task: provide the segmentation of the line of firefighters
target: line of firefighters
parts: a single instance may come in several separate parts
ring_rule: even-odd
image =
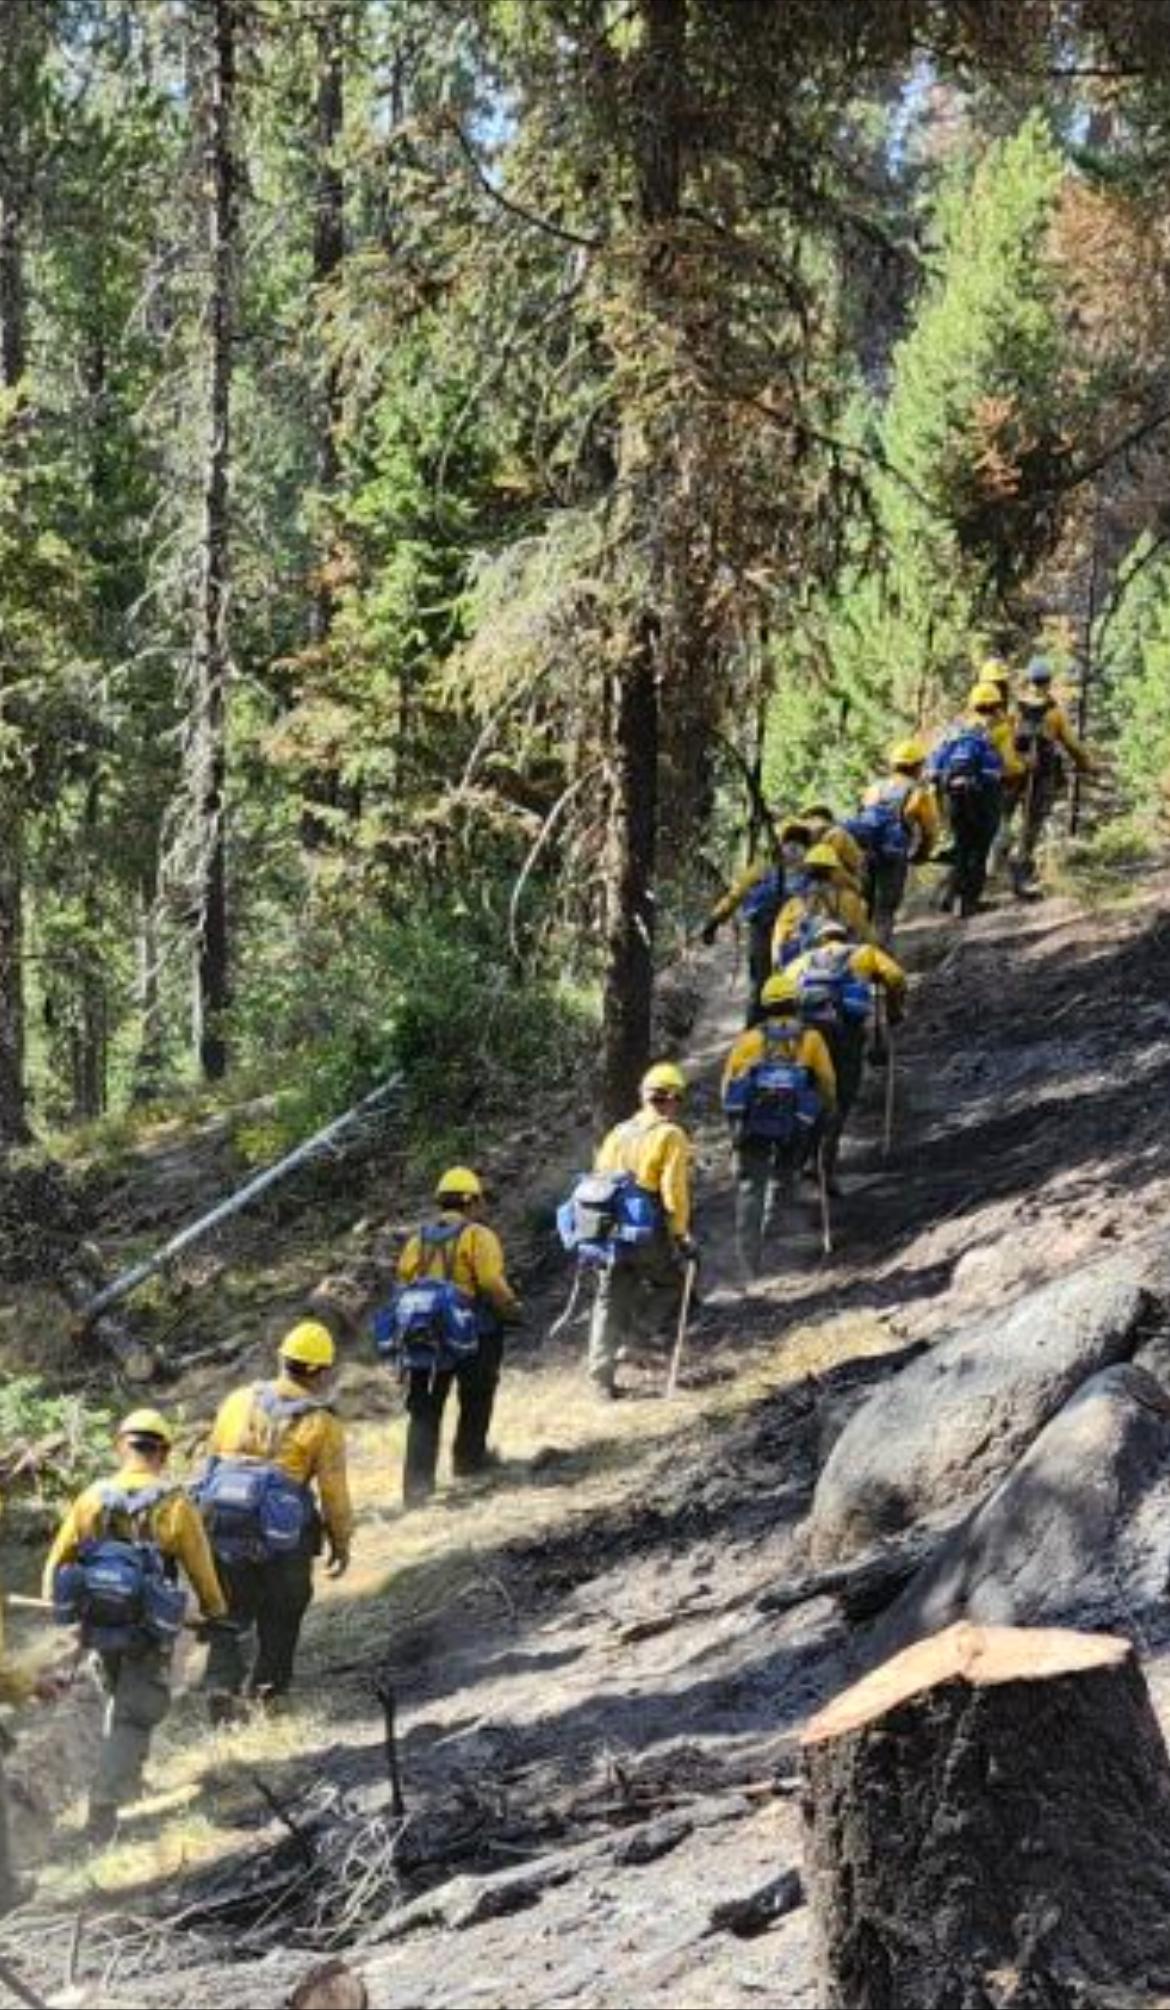
[[[754,863],[714,906],[702,932],[706,942],[738,910],[749,920],[749,1020],[723,1065],[722,1096],[736,1158],[736,1246],[745,1276],[758,1273],[776,1217],[810,1172],[825,1196],[836,1192],[840,1141],[869,1060],[883,1066],[906,1003],[906,975],[889,948],[911,866],[935,858],[944,816],[952,847],[940,905],[972,913],[982,892],[993,842],[1019,832],[1008,862],[1017,894],[1034,885],[1038,844],[1059,790],[1064,756],[1085,772],[1092,763],[1053,696],[1048,665],[1035,660],[1013,711],[1004,666],[984,663],[965,718],[942,735],[931,754],[915,739],[894,748],[890,774],[869,788],[856,816],[838,821],[822,803],[777,824],[775,854]],[[85,1489],[64,1517],[45,1565],[43,1597],[97,1655],[109,1703],[85,1829],[95,1846],[113,1837],[121,1807],[138,1796],[152,1735],[169,1708],[173,1652],[187,1615],[180,1571],[194,1590],[208,1652],[204,1682],[213,1723],[235,1722],[246,1696],[263,1708],[287,1693],[318,1554],[333,1578],[347,1571],[353,1531],[344,1430],[329,1401],[336,1345],[326,1325],[301,1320],[281,1341],[277,1377],[233,1390],[218,1410],[200,1477],[188,1485],[169,1476],[173,1429],[156,1410],[136,1410],[117,1429],[117,1472]],[[495,1461],[488,1442],[507,1329],[523,1318],[475,1171],[457,1165],[437,1182],[435,1215],[407,1240],[390,1300],[374,1321],[377,1348],[403,1375],[408,1421],[404,1505],[421,1504],[434,1490],[444,1412],[453,1390],[460,1408],[451,1459],[456,1477],[479,1475]],[[611,1130],[557,1215],[562,1240],[595,1283],[588,1347],[588,1374],[602,1397],[617,1395],[620,1359],[686,1316],[699,1255],[692,1224],[692,1145],[681,1118],[688,1083],[672,1061],[646,1071],[637,1112]],[[29,1677],[4,1654],[0,1635],[0,1705],[57,1698],[73,1679],[77,1659]],[[18,1903],[23,1884],[9,1851],[0,1769],[0,1913]]]

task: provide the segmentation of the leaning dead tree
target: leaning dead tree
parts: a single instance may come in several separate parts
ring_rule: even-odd
[[[1170,1987],[1170,1762],[1131,1644],[1106,1635],[959,1625],[901,1653],[830,1704],[805,1730],[807,1884],[819,1935],[821,2002],[835,2010],[1039,2010],[1074,2000],[1084,1983]]]

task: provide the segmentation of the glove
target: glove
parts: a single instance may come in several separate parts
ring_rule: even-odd
[[[343,1576],[349,1567],[350,1557],[348,1548],[341,1548],[330,1541],[328,1557],[325,1569],[325,1575],[332,1579],[338,1579]]]
[[[238,1622],[227,1615],[218,1617],[203,1617],[195,1624],[193,1631],[196,1639],[206,1645],[217,1637],[234,1636],[242,1630]]]
[[[719,925],[715,919],[709,919],[700,930],[700,940],[706,946],[710,946],[715,942]]]

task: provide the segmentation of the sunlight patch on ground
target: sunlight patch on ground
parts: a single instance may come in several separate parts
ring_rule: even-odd
[[[502,1544],[555,1530],[618,1503],[636,1489],[644,1471],[671,1443],[705,1430],[717,1433],[766,1396],[854,1359],[885,1353],[900,1344],[886,1323],[867,1312],[851,1312],[779,1332],[772,1343],[746,1357],[734,1381],[681,1391],[670,1404],[661,1399],[662,1375],[645,1371],[635,1394],[612,1405],[593,1396],[579,1363],[514,1364],[501,1385],[496,1437],[507,1462],[487,1484],[442,1485],[431,1506],[404,1516],[399,1503],[405,1418],[366,1419],[350,1426],[351,1473],[358,1523],[353,1566],[336,1584],[320,1576],[299,1665],[299,1691],[282,1714],[254,1716],[238,1729],[211,1732],[197,1691],[182,1696],[156,1742],[150,1772],[151,1795],[133,1810],[116,1845],[88,1861],[63,1846],[67,1861],[45,1868],[43,1894],[64,1903],[86,1892],[118,1895],[272,1839],[256,1779],[284,1780],[290,1768],[313,1769],[315,1757],[331,1746],[368,1744],[378,1707],[371,1688],[380,1662],[407,1628],[439,1620],[471,1601],[491,1600],[506,1619],[510,1600],[506,1568],[495,1556]],[[83,1816],[79,1803],[68,1818],[74,1831]],[[193,1655],[188,1679],[198,1678],[198,1655]]]

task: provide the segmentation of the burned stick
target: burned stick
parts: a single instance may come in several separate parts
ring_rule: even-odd
[[[278,1796],[258,1774],[253,1772],[251,1776],[253,1784],[275,1816],[288,1831],[303,1859],[309,1867],[315,1863],[315,1857],[311,1842],[307,1834],[300,1826]]]
[[[384,1738],[386,1762],[391,1794],[391,1813],[396,1818],[402,1818],[407,1811],[403,1794],[396,1733],[397,1698],[395,1690],[388,1677],[382,1676],[376,1687],[376,1694],[383,1711],[385,1730]]]
[[[0,1981],[16,1997],[17,2001],[29,2010],[48,2010],[46,1999],[37,1993],[26,1984],[12,1963],[0,1955]]]

